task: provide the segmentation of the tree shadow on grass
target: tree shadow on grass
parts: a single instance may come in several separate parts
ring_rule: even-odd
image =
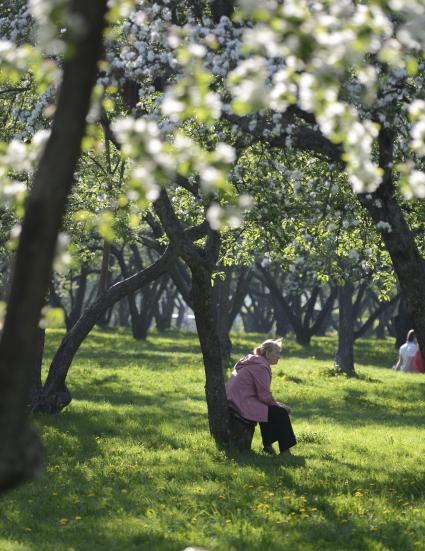
[[[74,407],[69,407],[62,414],[53,416],[41,414],[35,416],[39,423],[44,429],[53,428],[60,432],[53,434],[59,446],[62,432],[62,443],[59,447],[72,454],[76,438],[89,455],[97,454],[99,450],[96,444],[96,437],[122,437],[124,433],[129,440],[145,442],[150,446],[161,448],[168,447],[176,449],[181,448],[184,437],[184,427],[190,426],[193,431],[208,430],[208,419],[206,413],[191,410],[181,404],[189,400],[195,403],[203,402],[198,396],[180,395],[170,392],[162,392],[161,397],[129,392],[122,394],[96,394],[81,390],[77,393],[81,402]],[[93,403],[88,411],[84,406],[84,401]],[[163,431],[165,426],[171,427],[167,434]],[[119,406],[112,409],[106,409],[102,406]],[[69,436],[73,437],[68,444]]]
[[[331,400],[324,397],[320,397],[313,400],[311,399],[307,402],[299,400],[295,397],[292,400],[293,405],[296,412],[294,419],[301,419],[305,420],[318,419],[341,425],[348,424],[351,428],[354,422],[357,426],[375,425],[378,422],[386,425],[390,428],[406,426],[410,426],[416,428],[423,425],[425,418],[424,413],[419,412],[412,410],[410,406],[393,408],[387,404],[380,404],[372,400],[368,399],[366,393],[360,390],[354,389],[344,389],[343,403],[338,407]],[[409,396],[404,399],[409,404]]]

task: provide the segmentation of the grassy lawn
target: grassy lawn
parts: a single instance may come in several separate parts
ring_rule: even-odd
[[[83,346],[70,371],[69,384],[75,400],[57,417],[40,416],[36,420],[46,446],[46,465],[41,478],[1,497],[0,507],[0,551],[142,550],[178,551],[189,545],[200,545],[215,551],[318,550],[391,550],[403,551],[425,549],[425,440],[423,425],[425,418],[425,376],[393,372],[389,367],[397,360],[392,341],[361,341],[356,348],[358,378],[332,377],[333,338],[316,338],[310,348],[304,350],[292,342],[286,342],[280,363],[274,367],[273,391],[276,397],[293,406],[293,424],[300,443],[293,449],[299,458],[264,457],[257,428],[252,454],[228,455],[214,447],[207,428],[203,367],[195,335],[171,333],[136,343],[127,332],[95,331]],[[264,339],[260,335],[234,336],[235,360]],[[62,334],[58,330],[49,332],[47,353],[50,358]]]

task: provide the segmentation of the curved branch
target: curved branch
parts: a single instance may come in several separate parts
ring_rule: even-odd
[[[106,290],[84,313],[63,339],[52,361],[46,381],[38,403],[33,406],[33,411],[40,411],[48,413],[57,412],[64,408],[71,401],[71,396],[65,385],[65,380],[74,356],[82,342],[105,311],[121,299],[147,285],[169,271],[178,256],[177,248],[173,245],[169,245],[162,257],[149,267],[117,283]]]

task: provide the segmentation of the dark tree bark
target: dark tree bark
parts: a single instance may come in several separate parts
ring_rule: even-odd
[[[127,305],[126,301],[123,300],[118,302],[118,314],[119,326],[122,327],[129,327],[129,314],[130,316],[128,304]]]
[[[69,5],[74,18],[83,21],[85,32],[74,38],[73,55],[65,59],[63,65],[63,77],[51,134],[39,164],[27,203],[17,254],[4,328],[0,343],[0,490],[7,488],[33,477],[40,467],[41,458],[40,443],[29,424],[28,407],[30,397],[31,379],[40,313],[48,289],[55,246],[80,152],[80,146],[84,133],[91,92],[96,76],[97,64],[101,51],[101,40],[107,0],[75,0]]]
[[[166,281],[156,281],[139,292],[140,296],[140,307],[137,306],[135,294],[133,294],[128,296],[131,320],[131,326],[133,337],[137,340],[144,340],[147,338],[148,332],[153,322],[158,302],[166,286]]]
[[[401,299],[398,306],[398,311],[394,318],[395,345],[396,349],[406,342],[406,337],[409,330],[413,328],[413,323],[408,311],[407,302],[405,298],[401,294]]]
[[[183,325],[184,321],[184,317],[186,312],[186,306],[184,302],[178,298],[177,299],[177,310],[176,327],[177,329],[181,329]]]
[[[87,265],[83,264],[80,269],[80,274],[78,278],[78,287],[76,293],[74,302],[71,310],[69,314],[66,319],[66,326],[68,330],[74,325],[81,315],[83,308],[87,287],[87,280],[89,271]]]
[[[211,0],[211,10],[213,21],[218,24],[222,16],[226,16],[230,19],[232,17],[234,9],[234,2],[231,0]]]
[[[65,383],[68,372],[73,359],[81,344],[101,316],[118,301],[153,281],[169,270],[177,256],[176,247],[170,245],[160,259],[151,266],[120,282],[107,289],[85,312],[63,339],[50,365],[48,376],[37,404],[33,405],[33,411],[48,413],[58,413],[71,402],[71,395]]]
[[[402,292],[406,299],[408,313],[412,320],[419,346],[423,350],[425,350],[425,318],[423,314],[425,310],[425,266],[415,242],[414,236],[405,219],[401,208],[395,195],[393,176],[393,152],[394,132],[389,128],[381,128],[378,136],[379,156],[379,165],[384,171],[382,182],[374,194],[360,196],[361,203],[367,210],[375,223],[382,226],[381,222],[388,223],[388,229],[381,227],[380,232],[384,243],[391,257],[394,269],[398,277]]]
[[[137,340],[146,340],[148,331],[152,324],[158,300],[163,292],[166,283],[160,281],[156,281],[134,293],[129,294],[127,298],[129,307],[131,326],[133,337]],[[115,256],[120,266],[121,272],[124,279],[129,277],[131,270],[126,264],[123,252],[114,245],[111,250]],[[133,260],[138,272],[142,271],[143,267],[143,263],[138,249],[136,245],[132,245],[131,249],[133,253]],[[139,298],[139,307],[137,303]]]
[[[234,447],[242,451],[250,451],[255,430],[256,422],[246,420],[230,409],[230,437]]]
[[[182,226],[176,216],[166,191],[162,189],[159,198],[155,203],[155,209],[171,242],[176,243],[180,250],[183,258],[190,268],[192,276],[192,290],[191,294],[197,329],[203,357],[206,381],[205,388],[210,432],[218,445],[226,445],[230,443],[229,424],[229,414],[224,384],[224,373],[222,361],[221,344],[217,329],[211,281],[212,274],[216,266],[219,244],[219,234],[209,229],[206,245],[201,247],[195,245],[185,237]]]
[[[241,315],[245,332],[268,333],[271,331],[274,319],[274,313],[270,299],[270,294],[266,295],[262,289],[253,288],[252,285],[248,292],[249,304],[245,301],[241,310]]]
[[[241,309],[246,295],[248,291],[249,283],[252,276],[252,270],[245,267],[239,268],[234,268],[227,266],[222,269],[225,275],[224,280],[220,279],[215,279],[213,290],[213,298],[215,306],[217,330],[220,340],[223,359],[223,365],[228,365],[232,348],[232,343],[229,334],[236,317]]]
[[[332,313],[332,309],[329,309],[326,315],[323,319],[321,324],[316,333],[317,336],[325,336],[328,332],[331,327],[332,329],[336,328],[334,321],[333,315]],[[325,289],[321,288],[319,292],[320,308],[321,311],[324,307],[328,298],[325,293]]]
[[[70,272],[70,287],[69,291],[70,307],[68,312],[56,288],[56,284],[54,274],[49,285],[49,304],[56,308],[61,308],[65,313],[65,324],[68,331],[79,318],[82,312],[87,288],[87,279],[90,272],[86,264],[82,264],[79,275],[75,277],[72,270]],[[77,285],[77,288],[74,294],[73,285],[74,280]]]
[[[192,275],[192,294],[194,314],[204,362],[206,381],[205,387],[209,422],[211,433],[218,445],[229,444],[229,416],[227,406],[227,400],[224,388],[224,372],[222,360],[221,343],[217,330],[212,294],[211,279],[212,271],[206,266],[196,266],[194,262],[191,267]]]
[[[168,281],[169,277],[167,275],[167,282],[165,290],[161,298],[157,303],[154,314],[156,326],[158,332],[164,332],[170,329],[172,324],[172,318],[177,298],[177,290],[173,284]]]
[[[354,333],[354,338],[355,340],[364,336],[369,329],[371,329],[375,321],[380,319],[385,312],[398,301],[401,295],[397,294],[388,301],[380,304],[371,314],[364,324],[358,329]]]
[[[97,290],[97,296],[101,296],[111,284],[110,279],[110,265],[111,247],[111,243],[105,240],[104,241],[102,251],[102,259]],[[101,327],[107,327],[109,323],[108,314],[107,310],[99,319],[97,323]],[[109,316],[110,318],[110,311]]]
[[[270,291],[274,298],[278,303],[285,316],[291,325],[296,337],[297,342],[303,346],[309,346],[312,336],[316,334],[323,322],[332,310],[337,293],[336,287],[331,288],[330,293],[317,317],[313,319],[314,308],[318,298],[320,289],[318,285],[314,286],[303,310],[300,304],[301,295],[296,297],[297,303],[290,303],[280,290],[272,274],[265,268],[260,265],[256,265]]]
[[[212,291],[213,308],[215,313],[216,323],[218,336],[220,340],[220,347],[222,355],[222,362],[225,367],[229,362],[232,346],[229,334],[230,328],[230,295],[232,272],[231,267],[224,267],[222,271],[224,272],[224,279],[215,279]]]
[[[335,359],[335,367],[337,371],[340,371],[348,375],[354,375],[354,355],[353,351],[354,339],[354,319],[353,300],[354,286],[349,280],[342,286],[338,290],[339,314],[338,343],[338,347]]]

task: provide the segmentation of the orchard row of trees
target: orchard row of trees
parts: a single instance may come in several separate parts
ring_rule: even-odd
[[[299,275],[289,272],[283,272],[279,265],[263,264],[259,262],[251,266],[220,266],[213,285],[214,300],[219,320],[229,315],[228,327],[233,330],[260,333],[275,333],[282,336],[293,334],[300,345],[309,345],[312,336],[321,335],[338,330],[338,280],[330,283],[317,280],[316,274],[302,271]],[[190,295],[190,277],[184,265],[179,261],[172,271],[114,305],[97,323],[100,327],[130,327],[134,339],[146,339],[151,328],[155,327],[159,333],[172,328],[183,329],[194,329]],[[89,268],[87,264],[82,264],[77,270],[71,269],[64,274],[54,274],[49,290],[48,304],[60,311],[50,311],[50,323],[62,324],[62,315],[67,331],[72,328],[87,308],[93,304],[98,294],[101,277],[101,268]],[[381,290],[373,286],[372,280],[365,279],[357,284],[353,282],[353,295],[356,305],[353,321],[356,332],[356,338],[372,336],[383,338],[389,335],[404,338],[403,330],[409,322],[404,311],[399,315],[398,293],[394,292],[384,302],[380,297]],[[119,247],[112,246],[107,275],[108,287],[142,269],[146,263],[155,261],[150,249],[146,249],[146,258],[136,245]],[[402,317],[403,329],[393,320],[395,316]]]
[[[279,333],[292,330],[301,343],[333,323],[332,311],[338,305],[339,344],[335,359],[339,370],[354,373],[352,343],[359,332],[370,330],[376,319],[384,326],[401,293],[403,306],[417,331],[419,345],[425,350],[425,300],[423,252],[424,216],[421,198],[425,196],[425,126],[423,25],[425,9],[421,0],[368,2],[291,0],[260,5],[252,2],[132,1],[36,0],[6,3],[0,16],[1,190],[3,295],[7,306],[0,346],[0,475],[0,487],[7,487],[33,475],[39,463],[39,444],[29,424],[28,404],[38,411],[59,412],[71,398],[65,382],[74,354],[95,324],[106,324],[121,300],[121,318],[130,318],[135,336],[144,336],[153,316],[166,325],[177,301],[190,307],[194,314],[204,361],[209,424],[213,438],[221,446],[235,443],[224,390],[224,369],[230,349],[228,333],[238,311],[244,314],[246,323],[275,322]],[[43,339],[39,324],[53,317],[45,305],[64,308],[68,331],[52,361],[44,386],[39,378]],[[56,247],[57,269],[51,272]]]

